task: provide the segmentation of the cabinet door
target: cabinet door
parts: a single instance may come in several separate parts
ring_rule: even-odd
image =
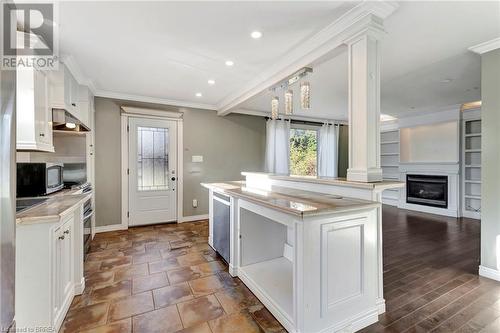
[[[62,301],[64,305],[71,296],[73,289],[73,248],[72,244],[73,230],[74,219],[72,217],[63,224],[62,229],[61,250],[62,250],[61,257],[61,291],[63,296]]]
[[[52,314],[53,318],[53,322],[59,315],[61,311],[62,305],[62,292],[61,288],[62,266],[62,260],[61,256],[63,251],[62,250],[63,243],[62,240],[62,227],[56,228],[53,233],[53,244],[52,248],[53,252],[52,283],[52,294],[53,312]]]
[[[35,69],[34,74],[34,82],[35,116],[35,129],[37,141],[43,145],[53,146],[52,115],[51,109],[49,105],[48,94],[48,79],[46,73]]]
[[[64,94],[64,105],[70,108],[71,106],[72,99],[71,95],[72,83],[72,79],[71,81],[72,76],[70,72],[67,68],[68,67],[64,66],[64,73],[63,77],[64,83],[63,96]]]
[[[79,92],[79,86],[77,82],[74,77],[70,74],[71,87],[70,92],[71,105],[73,112],[73,114],[79,118],[80,118],[80,113],[78,108]]]

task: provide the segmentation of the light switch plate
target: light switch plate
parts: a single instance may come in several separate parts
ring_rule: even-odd
[[[192,162],[195,163],[199,163],[203,162],[203,156],[199,155],[193,155],[192,158]]]

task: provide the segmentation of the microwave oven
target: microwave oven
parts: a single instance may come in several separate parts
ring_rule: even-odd
[[[60,190],[64,187],[63,178],[63,164],[59,163],[17,163],[17,197],[33,197],[46,195]]]

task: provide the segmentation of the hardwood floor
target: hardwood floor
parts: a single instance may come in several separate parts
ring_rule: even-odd
[[[378,323],[366,328],[361,332],[500,332],[500,283],[477,276],[480,253],[480,222],[476,220],[450,218],[403,210],[388,206],[383,206],[384,294],[386,301],[386,313],[380,316]]]
[[[208,332],[284,332],[283,328],[242,283],[236,278],[230,278],[227,268],[207,244],[208,226],[205,222],[131,228],[127,231],[98,234],[92,243],[92,250],[85,264],[87,284],[84,294],[75,299],[63,324],[62,332]],[[378,323],[366,328],[361,332],[500,332],[500,283],[477,276],[480,248],[480,222],[475,220],[448,218],[401,210],[388,206],[383,207],[384,275],[384,288],[387,310]]]

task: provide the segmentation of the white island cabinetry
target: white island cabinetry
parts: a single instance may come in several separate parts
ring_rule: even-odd
[[[238,276],[289,332],[319,332],[356,331],[377,321],[379,314],[385,311],[383,296],[382,279],[380,203],[380,193],[387,187],[401,187],[399,183],[382,182],[376,192],[377,201],[354,199],[326,192],[312,192],[301,189],[312,187],[293,178],[288,185],[280,177],[280,185],[262,182],[261,175],[247,175],[247,182],[236,182],[204,184],[209,190],[211,199],[218,192],[231,198],[229,272],[234,276]],[[217,230],[217,219],[210,221],[210,232]],[[347,182],[335,182],[333,186],[347,187]],[[364,185],[354,191],[368,190],[370,185]],[[259,178],[258,185],[252,180],[253,176]],[[209,215],[213,220],[213,211]]]

